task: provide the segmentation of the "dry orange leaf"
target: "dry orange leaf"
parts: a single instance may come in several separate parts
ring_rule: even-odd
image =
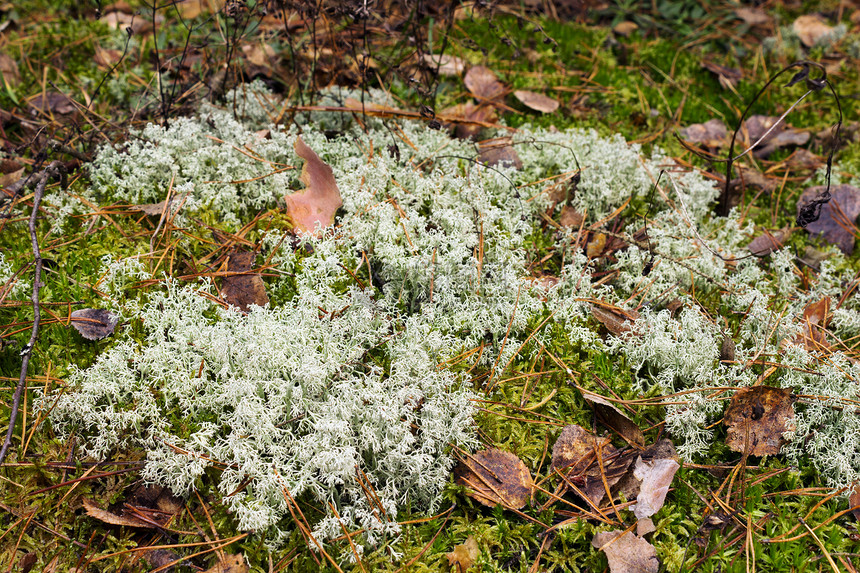
[[[524,90],[516,90],[514,95],[518,100],[530,109],[544,113],[551,113],[557,110],[560,105],[558,101],[553,98],[535,92]]]
[[[469,456],[455,467],[454,474],[458,483],[472,489],[470,496],[486,506],[493,507],[500,505],[507,508],[518,509],[524,507],[530,498],[533,486],[533,480],[527,467],[515,454],[497,449],[486,449]]]
[[[331,167],[321,160],[317,154],[298,137],[295,143],[295,149],[298,156],[305,160],[300,179],[306,185],[306,189],[286,196],[287,212],[297,230],[309,233],[316,233],[318,226],[324,228],[333,224],[336,211],[342,206],[342,199]]]

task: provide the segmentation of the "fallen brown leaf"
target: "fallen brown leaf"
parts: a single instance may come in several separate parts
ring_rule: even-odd
[[[310,233],[318,232],[317,225],[324,228],[333,224],[336,211],[342,206],[342,199],[331,167],[322,161],[316,153],[304,143],[301,137],[297,137],[295,144],[295,150],[298,156],[305,160],[301,173],[300,180],[306,185],[306,189],[290,194],[285,197],[287,205],[287,213],[297,230]]]
[[[724,416],[723,422],[727,427],[727,445],[734,451],[757,456],[776,455],[786,441],[783,434],[796,428],[791,390],[764,386],[755,386],[739,389],[732,398]]]
[[[521,169],[524,165],[512,145],[512,138],[508,137],[501,137],[493,139],[479,142],[479,151],[477,161],[484,164],[492,167],[499,166],[506,167],[511,166],[517,169]]]
[[[583,397],[594,411],[598,421],[607,427],[613,430],[627,442],[632,445],[641,447],[644,446],[644,435],[641,429],[628,417],[602,396],[585,390],[581,390]]]
[[[229,255],[227,263],[227,272],[243,274],[222,277],[221,294],[226,302],[237,307],[244,312],[248,312],[251,305],[265,306],[269,301],[261,274],[250,272],[256,257],[256,252],[250,252],[234,251]]]
[[[761,257],[768,255],[782,248],[791,234],[791,228],[785,228],[771,231],[766,229],[748,244],[747,248],[753,255]]]
[[[479,554],[479,547],[474,537],[470,535],[463,543],[455,546],[451,552],[446,553],[451,571],[457,573],[465,573],[473,564]]]
[[[172,211],[178,211],[182,206],[187,198],[188,194],[184,193],[170,197],[169,204],[167,200],[151,204],[140,204],[132,205],[128,208],[139,211],[149,216],[160,218],[162,215],[169,217]]]
[[[826,23],[819,15],[804,15],[797,18],[792,25],[793,30],[805,46],[811,47],[817,44],[823,37],[832,32],[833,28]]]
[[[606,494],[606,486],[611,488],[626,475],[634,457],[633,452],[624,452],[612,446],[609,439],[595,436],[578,425],[567,425],[553,447],[552,462],[551,467],[565,478],[561,490],[567,489],[569,483],[576,485],[584,495],[595,505],[599,505]]]
[[[24,177],[25,165],[11,159],[0,160],[0,187],[6,187]]]
[[[657,557],[655,548],[649,543],[630,532],[614,530],[607,532],[601,532],[595,535],[592,542],[592,546],[601,550],[606,554],[609,564],[610,573],[659,573],[660,563]]]
[[[703,145],[710,148],[717,148],[725,146],[728,133],[727,128],[722,120],[714,118],[704,123],[696,124],[692,124],[680,130],[679,135],[686,141],[690,143]]]
[[[638,312],[634,310],[626,311],[614,306],[608,306],[592,304],[592,313],[596,320],[605,326],[610,333],[617,336],[628,332],[632,332],[632,323],[639,318]]]
[[[551,113],[557,110],[560,105],[558,101],[553,98],[535,92],[524,90],[518,90],[514,92],[514,96],[527,107],[533,110],[545,113]]]
[[[515,454],[497,449],[486,449],[469,456],[455,467],[454,474],[458,483],[472,489],[470,496],[479,502],[490,507],[501,505],[508,508],[517,509],[524,507],[530,498],[533,486],[532,477],[527,467]]]
[[[468,70],[464,78],[464,83],[471,94],[478,100],[498,104],[508,89],[499,81],[495,73],[485,66],[474,66]]]
[[[56,92],[48,92],[45,94],[40,94],[36,96],[29,101],[29,105],[33,112],[49,115],[53,113],[64,115],[69,115],[75,113],[77,109],[73,100],[68,96],[64,94]]]
[[[585,218],[584,215],[569,205],[564,205],[559,218],[559,225],[566,228],[579,228],[582,224]]]
[[[454,134],[458,139],[467,139],[471,138],[476,139],[484,128],[481,124],[488,123],[495,123],[498,118],[494,107],[484,104],[476,104],[472,102],[468,102],[464,104],[459,104],[442,110],[439,115],[446,118],[462,120],[453,124]],[[451,124],[447,124],[447,128],[451,129]]]
[[[107,310],[88,308],[74,311],[71,314],[71,324],[82,336],[88,340],[98,340],[106,337],[113,333],[119,318]]]
[[[586,471],[596,460],[597,452],[611,445],[610,438],[599,438],[578,425],[572,424],[564,427],[553,447],[551,462],[551,468],[564,474],[579,475]]]
[[[850,256],[853,252],[855,243],[856,223],[857,218],[860,213],[860,189],[851,185],[844,184],[830,187],[832,197],[829,202],[822,205],[819,218],[805,227],[811,235],[820,235],[825,241],[836,246],[844,253]],[[802,207],[810,202],[825,189],[822,185],[806,189],[800,197],[797,208],[799,214]]]

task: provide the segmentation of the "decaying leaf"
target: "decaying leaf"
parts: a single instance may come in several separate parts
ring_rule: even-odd
[[[592,407],[599,422],[613,430],[626,441],[632,445],[642,447],[644,446],[644,435],[641,429],[629,418],[602,396],[588,391],[582,390],[582,394],[587,403]]]
[[[107,524],[143,528],[156,528],[156,525],[147,522],[135,516],[126,514],[118,515],[101,508],[93,501],[87,498],[82,498],[82,502],[86,512],[86,514]]]
[[[479,502],[490,507],[501,505],[508,508],[519,509],[525,506],[532,494],[533,482],[529,470],[521,460],[514,454],[497,449],[488,449],[477,452],[455,466],[454,474],[458,483],[472,489],[470,496]]]
[[[71,314],[71,325],[85,338],[89,340],[100,340],[112,334],[118,321],[118,317],[107,310],[88,308],[74,311]]]
[[[802,320],[801,330],[795,338],[794,342],[805,347],[808,351],[815,351],[829,348],[826,338],[825,330],[829,324],[831,316],[829,312],[831,302],[829,297],[824,297],[818,301],[810,304],[805,307]]]
[[[722,120],[714,118],[704,123],[692,124],[680,130],[679,135],[686,141],[693,144],[701,145],[713,149],[725,146],[727,142],[728,131],[726,126]]]
[[[586,243],[585,248],[586,256],[589,258],[596,258],[600,256],[604,253],[607,243],[608,237],[603,233],[595,232],[590,234]]]
[[[251,305],[264,306],[269,300],[261,274],[250,272],[256,257],[256,252],[233,251],[229,256],[227,263],[227,272],[240,274],[222,277],[221,294],[226,302],[239,308],[244,312],[248,312]]]
[[[225,554],[220,561],[202,573],[249,573],[250,570],[242,555],[234,554]]]
[[[498,103],[502,98],[506,92],[506,87],[498,79],[495,73],[485,66],[474,66],[468,70],[464,78],[464,83],[471,94],[478,100],[493,103]]]
[[[501,166],[511,166],[519,170],[524,165],[512,145],[512,138],[508,137],[501,137],[480,142],[479,147],[479,153],[477,159],[479,162],[492,167]]]
[[[322,161],[314,151],[304,143],[301,137],[296,137],[295,150],[298,156],[305,160],[300,178],[307,188],[303,190],[286,196],[287,212],[297,230],[310,233],[317,232],[317,226],[324,228],[333,224],[336,211],[342,206],[342,199],[331,167]]]
[[[25,165],[22,164],[12,159],[2,159],[0,162],[0,187],[6,187],[22,178],[25,172]]]
[[[610,573],[659,573],[660,563],[657,557],[655,548],[649,543],[630,532],[614,530],[596,534],[592,542],[592,546],[601,550],[606,554],[609,564]]]
[[[723,423],[727,426],[727,445],[734,451],[759,456],[778,454],[782,446],[786,441],[783,434],[796,428],[791,390],[765,386],[755,386],[740,389],[734,395],[724,415]]]
[[[440,75],[445,76],[459,76],[465,69],[467,62],[461,58],[447,54],[424,54],[423,59],[432,69],[437,70]]]
[[[776,188],[779,182],[776,178],[767,176],[757,169],[738,165],[737,168],[739,175],[737,178],[731,180],[730,185],[732,191],[749,187],[765,191],[767,193],[773,192]]]
[[[464,104],[458,104],[440,111],[439,116],[451,120],[455,119],[460,121],[453,123],[454,135],[459,139],[477,138],[484,128],[482,124],[495,123],[498,118],[494,107],[484,104],[476,104],[470,101]],[[452,124],[448,122],[447,126],[449,130]]]
[[[811,47],[817,44],[821,39],[829,34],[833,31],[833,27],[829,26],[819,15],[804,15],[797,18],[792,25],[793,30],[805,46]]]
[[[778,149],[792,145],[803,145],[811,139],[811,133],[786,126],[784,121],[778,123],[779,118],[775,116],[752,115],[743,122],[743,129],[749,137],[749,145],[756,142],[763,138],[755,148],[754,153],[756,157],[765,158]]]
[[[791,228],[784,228],[771,231],[766,229],[748,244],[747,248],[753,255],[761,257],[768,255],[782,248],[785,242],[791,235]]]
[[[721,342],[719,358],[721,362],[733,362],[736,357],[736,346],[734,341],[728,334],[722,338]]]
[[[628,332],[632,332],[633,322],[639,318],[639,313],[634,310],[627,311],[611,305],[604,305],[592,304],[592,313],[596,320],[605,326],[610,333],[618,336]]]
[[[474,537],[470,535],[463,543],[455,546],[451,552],[446,553],[452,573],[465,573],[473,564],[479,554],[479,547]]]
[[[638,519],[644,519],[656,514],[663,505],[670,486],[675,474],[680,467],[676,460],[669,458],[656,458],[645,460],[640,456],[636,461],[633,473],[634,477],[641,482],[636,504],[633,508],[634,514]]]
[[[34,114],[44,114],[49,116],[52,114],[69,115],[76,112],[77,108],[73,100],[67,95],[57,92],[46,92],[48,93],[38,95],[29,101],[29,105]]]
[[[594,463],[598,451],[611,445],[610,438],[599,438],[578,425],[571,424],[565,426],[555,443],[552,451],[551,468],[571,475],[580,475]]]
[[[518,90],[514,92],[514,96],[527,107],[533,110],[545,113],[551,113],[557,110],[560,105],[558,101],[553,98],[535,92],[524,90]]]
[[[175,566],[170,566],[171,563],[175,563],[181,559],[179,555],[172,551],[164,549],[151,549],[142,552],[142,556],[153,569],[164,568],[160,570],[166,573],[170,573],[175,570]]]
[[[844,253],[850,256],[853,252],[855,243],[856,221],[860,211],[860,189],[851,185],[844,184],[831,187],[831,200],[821,206],[820,215],[817,220],[808,224],[805,228],[811,235],[819,235],[827,242],[835,245]],[[798,212],[826,189],[822,185],[806,189],[798,201]]]
[[[606,494],[606,485],[611,488],[626,475],[636,452],[625,452],[612,446],[609,439],[595,436],[578,425],[567,425],[553,447],[552,469],[563,476],[562,490],[567,489],[568,484],[574,484],[594,505],[599,505]]]

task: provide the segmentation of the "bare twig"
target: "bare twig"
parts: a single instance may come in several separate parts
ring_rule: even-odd
[[[14,393],[8,429],[0,454],[0,463],[1,465],[11,444],[15,425],[22,394],[24,389],[29,362],[32,355],[32,351],[37,339],[41,316],[39,298],[41,282],[42,261],[36,231],[36,223],[40,203],[48,181],[52,177],[61,178],[62,164],[55,160],[45,168],[39,175],[34,178],[35,186],[32,211],[29,223],[29,230],[35,262],[35,267],[32,300],[34,315],[34,319],[30,338],[27,344],[21,352],[22,362],[18,384]]]

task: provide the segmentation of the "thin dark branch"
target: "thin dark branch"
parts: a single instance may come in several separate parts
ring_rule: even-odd
[[[34,320],[29,341],[21,352],[22,362],[18,384],[14,393],[8,429],[0,454],[0,465],[5,458],[12,441],[17,415],[25,385],[29,363],[38,335],[41,316],[39,298],[41,283],[42,260],[39,247],[36,226],[39,208],[47,183],[52,177],[61,178],[62,163],[54,161],[45,168],[35,179],[36,184],[34,194],[32,212],[29,221],[29,230],[35,262],[32,302],[34,311]]]

